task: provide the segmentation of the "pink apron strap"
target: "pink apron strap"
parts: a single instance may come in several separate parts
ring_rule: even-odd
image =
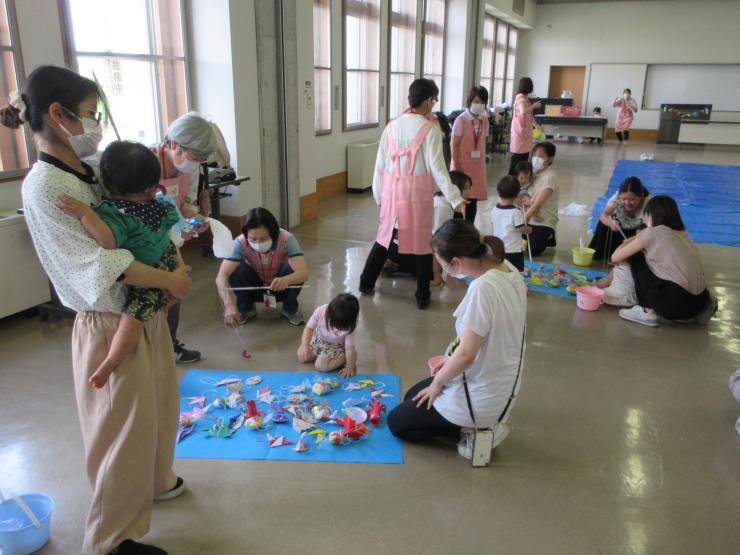
[[[415,165],[415,161],[418,152],[427,136],[437,123],[435,119],[427,123],[420,131],[412,144],[408,148],[410,151],[410,156],[406,164],[407,175],[412,175],[413,169]]]

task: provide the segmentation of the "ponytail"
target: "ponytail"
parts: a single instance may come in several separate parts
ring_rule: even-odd
[[[505,250],[503,242],[499,238],[492,236],[482,237],[473,224],[463,219],[451,219],[442,224],[433,235],[431,245],[438,256],[447,262],[456,257],[462,257],[474,259],[480,259],[487,255],[491,256],[498,265],[503,261]]]

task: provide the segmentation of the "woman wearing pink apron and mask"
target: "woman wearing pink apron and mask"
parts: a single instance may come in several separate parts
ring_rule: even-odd
[[[627,144],[629,137],[629,130],[634,119],[634,115],[638,110],[637,104],[631,96],[631,89],[627,88],[623,91],[623,96],[615,98],[612,106],[618,109],[615,120],[615,132],[620,144]]]
[[[485,87],[480,86],[471,88],[467,100],[467,110],[456,118],[452,130],[452,162],[451,169],[461,171],[470,177],[472,183],[470,195],[470,201],[465,210],[465,218],[474,224],[477,211],[477,201],[487,200],[486,151],[486,139],[488,135],[489,125],[487,113],[488,92]]]
[[[197,196],[201,165],[217,149],[217,141],[210,123],[195,112],[189,112],[175,120],[170,126],[162,143],[152,148],[159,159],[162,167],[161,188],[166,195],[174,200],[184,217],[188,218],[200,215]],[[176,363],[191,363],[201,359],[200,351],[185,348],[183,344],[176,339],[180,315],[180,302],[168,309],[167,320],[173,342]]]
[[[396,237],[398,254],[414,254],[417,258],[417,307],[424,310],[430,303],[430,282],[433,278],[431,241],[434,209],[434,196],[437,186],[454,208],[465,203],[458,188],[451,183],[442,151],[442,133],[436,120],[427,118],[438,99],[439,90],[433,80],[417,78],[409,87],[409,109],[387,125],[382,135],[376,161],[373,183],[373,194],[380,208],[380,219],[377,237],[365,264],[360,280],[360,292],[373,293],[376,281],[388,256],[388,251]]]
[[[541,102],[530,103],[528,96],[533,90],[533,81],[528,77],[522,77],[519,82],[516,96],[512,110],[512,118],[510,140],[510,149],[511,155],[509,175],[516,176],[514,169],[519,162],[528,160],[530,152],[533,147],[533,126],[534,120],[533,111],[541,107]]]
[[[225,308],[224,323],[230,327],[237,327],[258,316],[255,302],[262,302],[274,308],[272,303],[283,302],[282,314],[292,325],[302,325],[305,319],[299,310],[298,297],[301,289],[293,286],[301,285],[308,279],[308,269],[303,251],[294,235],[280,228],[273,214],[264,208],[258,207],[247,212],[241,235],[235,239],[232,254],[223,260],[216,281]],[[236,304],[229,289],[243,287],[270,287],[262,290],[235,290]]]

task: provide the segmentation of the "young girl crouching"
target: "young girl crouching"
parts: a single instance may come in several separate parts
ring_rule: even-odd
[[[346,378],[352,376],[356,373],[356,363],[357,355],[355,345],[355,333],[359,312],[359,301],[353,294],[343,293],[338,295],[327,305],[318,306],[305,327],[297,354],[299,362],[306,363],[315,361],[316,370],[322,372],[329,372],[341,369],[340,376]]]

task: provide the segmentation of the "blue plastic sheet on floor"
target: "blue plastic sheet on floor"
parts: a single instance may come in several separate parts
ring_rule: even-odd
[[[560,280],[565,283],[557,287],[553,287],[549,285],[532,285],[530,277],[525,278],[525,282],[530,290],[534,292],[552,296],[571,298],[575,300],[575,294],[569,294],[567,291],[567,281],[571,278],[576,278],[583,275],[589,282],[595,279],[599,279],[607,275],[607,272],[580,267],[573,267],[556,264],[533,262],[525,261],[525,267],[530,268],[530,274],[537,272],[543,272],[548,279],[553,273],[555,267],[561,268],[567,272],[568,276]]]
[[[386,422],[387,412],[383,412],[379,427],[366,422],[372,432],[348,445],[333,445],[328,441],[328,432],[343,430],[339,425],[322,422],[320,428],[326,431],[327,435],[320,444],[316,446],[315,436],[305,435],[305,443],[310,450],[303,452],[297,452],[293,450],[301,434],[292,427],[292,416],[287,423],[270,423],[268,429],[261,431],[253,431],[242,426],[229,438],[208,437],[207,430],[214,422],[216,417],[221,417],[227,424],[231,417],[238,414],[238,409],[210,409],[206,416],[195,424],[196,431],[185,437],[176,446],[175,455],[179,458],[247,459],[384,464],[399,464],[403,463],[402,442],[390,433]],[[237,377],[246,382],[247,377],[258,375],[262,377],[262,382],[254,386],[244,386],[241,393],[245,398],[257,400],[257,408],[269,412],[269,405],[258,400],[256,396],[258,390],[268,385],[273,394],[277,394],[281,405],[286,405],[289,386],[298,386],[306,380],[312,383],[317,379],[336,378],[341,386],[328,394],[314,398],[318,401],[327,401],[332,409],[343,409],[342,402],[350,398],[359,402],[358,407],[366,410],[372,391],[368,388],[345,392],[341,387],[346,383],[365,379],[374,380],[376,389],[383,389],[392,396],[379,399],[389,411],[400,402],[400,382],[398,376],[391,374],[371,374],[359,375],[345,380],[334,374],[318,374],[314,372],[275,372],[188,370],[180,383],[180,412],[192,411],[193,406],[189,405],[187,398],[206,394],[206,402],[210,404],[217,388],[221,397],[228,394],[225,386],[215,388],[212,384],[229,377]],[[272,448],[268,446],[267,433],[275,437],[282,435],[293,444]]]
[[[637,175],[652,195],[664,194],[669,195],[676,200],[689,234],[694,242],[733,246],[740,246],[740,166],[712,165],[704,164],[622,160],[617,163],[604,196],[595,201],[589,221],[589,228],[592,232],[608,199],[617,191],[620,183],[628,177]]]

